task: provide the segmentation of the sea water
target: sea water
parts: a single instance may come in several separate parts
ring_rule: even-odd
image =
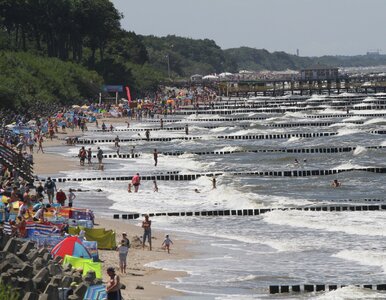
[[[204,176],[192,181],[158,181],[159,193],[154,193],[152,181],[143,181],[138,193],[127,193],[127,181],[102,181],[68,182],[59,186],[89,190],[78,194],[75,206],[93,208],[96,214],[111,218],[113,213],[133,212],[142,213],[216,210],[225,209],[280,208],[343,203],[370,204],[363,199],[377,199],[376,204],[383,204],[386,199],[385,174],[354,170],[369,167],[385,167],[385,149],[369,149],[368,147],[386,145],[385,135],[370,132],[386,129],[386,118],[382,116],[368,117],[355,114],[385,113],[385,111],[373,111],[353,110],[354,116],[315,119],[308,116],[325,114],[342,115],[346,112],[335,108],[334,103],[348,101],[344,94],[342,97],[313,96],[302,100],[311,105],[310,110],[279,114],[255,113],[233,114],[232,117],[264,116],[265,120],[198,122],[201,118],[210,119],[222,118],[222,115],[200,115],[174,116],[180,122],[164,123],[164,127],[181,127],[189,123],[189,136],[201,136],[199,140],[173,140],[169,142],[151,142],[141,141],[121,143],[120,153],[129,153],[133,145],[141,157],[133,159],[105,159],[103,176],[131,176],[138,172],[141,176],[177,171],[181,174],[212,173],[219,172],[216,189],[212,189],[211,178]],[[186,271],[189,275],[172,282],[159,282],[164,285],[187,293],[184,299],[385,299],[386,293],[363,289],[354,285],[386,283],[386,214],[382,211],[327,212],[321,211],[276,210],[258,216],[226,217],[152,217],[152,230],[164,230],[174,237],[192,240],[189,246],[194,255],[191,259],[173,260],[173,248],[169,260],[151,263],[150,266],[171,270]],[[299,284],[334,284],[347,286],[334,291],[303,294],[269,295],[269,285],[295,285]],[[354,169],[350,171],[328,176],[284,177],[245,175],[231,175],[232,172],[261,171],[328,170]],[[304,133],[333,132],[337,134],[329,137],[249,140],[219,140],[218,135],[246,135]],[[355,151],[338,153],[247,152],[260,149],[268,150],[330,147],[356,147]],[[87,138],[119,137],[128,138],[145,137],[143,132],[128,131],[111,133],[85,132]],[[103,173],[90,166],[81,171],[65,172],[67,177],[100,177]],[[181,131],[151,131],[151,137],[184,137],[185,133]],[[132,128],[158,128],[159,122],[132,122]],[[50,150],[68,156],[76,155],[80,147],[69,147],[66,153],[57,147]],[[101,143],[92,147],[94,151],[98,145],[107,153],[115,153],[113,143]],[[193,153],[204,151],[237,151],[233,154],[199,155]],[[268,126],[281,123],[304,123],[304,126],[279,128]],[[154,166],[152,151],[156,148],[159,153],[158,166]],[[341,188],[332,188],[330,184],[334,178],[342,182]],[[307,126],[313,122],[332,122],[330,126]],[[162,152],[185,152],[179,156],[164,156]],[[373,101],[365,96],[357,104]],[[322,106],[322,110],[311,110],[315,105]],[[210,130],[204,126],[217,126]],[[133,220],[134,225],[141,220]]]

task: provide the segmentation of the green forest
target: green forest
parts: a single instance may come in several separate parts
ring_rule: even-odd
[[[234,72],[244,69],[252,71],[298,69],[317,63],[329,64],[335,66],[373,66],[386,64],[386,56],[351,56],[300,57],[282,52],[271,53],[266,50],[243,47],[223,50],[213,40],[205,39],[197,40],[170,35],[165,37],[143,36],[122,29],[120,23],[123,16],[109,0],[0,0],[0,106],[27,109],[30,105],[50,103],[70,104],[96,98],[103,84],[129,85],[134,97],[142,97],[155,91],[160,82],[187,79],[194,74],[206,75],[211,73]]]

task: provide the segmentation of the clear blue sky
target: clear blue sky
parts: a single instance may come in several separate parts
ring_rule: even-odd
[[[283,51],[294,54],[298,48],[301,56],[314,56],[342,54],[347,55],[365,54],[369,50],[380,49],[382,53],[386,53],[386,0],[133,0],[112,0],[118,10],[123,13],[122,28],[143,35],[165,36],[169,34],[197,39],[211,38],[223,49],[245,46],[256,48],[264,48],[270,51]]]

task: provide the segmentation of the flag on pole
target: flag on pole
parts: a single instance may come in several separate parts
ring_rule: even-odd
[[[131,97],[130,90],[128,86],[124,87],[126,88],[126,91],[129,104],[131,101]]]

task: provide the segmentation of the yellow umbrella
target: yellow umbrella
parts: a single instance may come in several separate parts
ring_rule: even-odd
[[[80,108],[84,109],[88,109],[90,107],[86,105],[84,105]]]

